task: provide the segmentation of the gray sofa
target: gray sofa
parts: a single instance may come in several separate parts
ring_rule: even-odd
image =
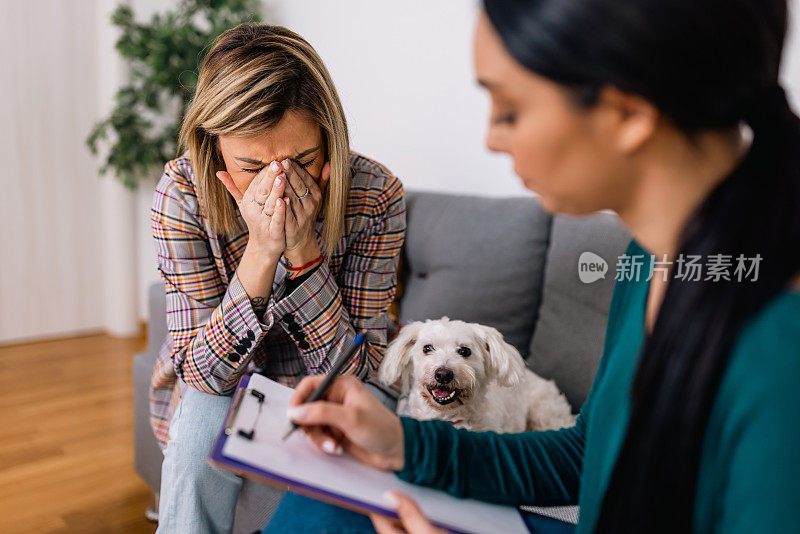
[[[401,274],[400,318],[402,322],[445,316],[495,326],[526,358],[532,370],[556,381],[577,413],[587,395],[601,354],[608,309],[614,282],[613,271],[617,256],[623,253],[631,237],[613,214],[599,214],[584,218],[552,216],[543,211],[536,200],[527,198],[495,199],[407,191],[408,227]],[[148,382],[158,350],[166,335],[164,289],[159,283],[151,288],[148,352],[137,355],[133,363],[135,470],[157,493],[162,456],[148,423]],[[260,483],[245,481],[237,507],[234,532],[248,534],[260,529],[276,506],[274,492],[265,491]],[[608,261],[609,271],[605,278],[592,283],[582,283],[578,276],[578,258],[583,251],[593,252]]]

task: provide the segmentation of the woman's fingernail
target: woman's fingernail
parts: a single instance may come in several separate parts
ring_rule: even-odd
[[[290,166],[290,160],[288,159],[286,159],[281,162],[282,165],[285,170],[289,170]]]
[[[282,182],[281,176],[277,176],[275,180],[275,186],[279,186]]]
[[[301,420],[306,416],[307,410],[305,406],[294,406],[296,407],[291,407],[287,409],[287,417],[291,420]]]
[[[392,491],[387,491],[382,494],[382,498],[384,502],[390,506],[395,509],[400,505],[399,501],[396,497]]]
[[[333,441],[327,440],[322,443],[322,450],[328,454],[335,455],[341,455],[341,447],[334,443]]]
[[[274,161],[270,164],[270,168],[273,172],[277,172],[281,169],[280,168],[279,164],[275,161]]]
[[[218,170],[215,174],[218,179],[222,179],[220,177],[220,173]]]

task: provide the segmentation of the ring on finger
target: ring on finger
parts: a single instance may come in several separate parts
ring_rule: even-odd
[[[264,203],[260,202],[257,200],[253,199],[253,202],[257,204],[263,208],[265,205]]]
[[[310,191],[309,187],[307,186],[306,185],[306,190],[304,194],[301,196],[296,197],[299,199],[302,199],[309,195]]]

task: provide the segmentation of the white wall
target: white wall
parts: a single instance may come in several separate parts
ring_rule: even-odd
[[[98,164],[85,147],[85,139],[94,123],[108,112],[123,73],[113,45],[117,36],[107,19],[117,0],[85,0],[71,3],[57,0],[35,0],[4,3],[0,26],[0,64],[4,65],[0,85],[0,158],[2,162],[0,212],[0,344],[104,330],[121,336],[138,333],[136,249],[134,245],[134,195],[122,188],[111,176],[99,179]]]
[[[4,65],[0,83],[0,158],[2,162],[0,208],[0,341],[15,341],[37,336],[50,336],[97,329],[102,323],[102,236],[96,221],[101,219],[101,187],[91,158],[82,144],[95,116],[97,95],[95,62],[84,60],[93,56],[94,6],[90,1],[70,6],[57,0],[29,2],[5,2],[0,20],[0,64]]]
[[[474,83],[472,63],[472,36],[474,21],[480,7],[478,0],[265,0],[267,21],[283,24],[306,38],[318,51],[328,67],[341,96],[348,117],[354,148],[383,162],[401,178],[408,188],[499,196],[529,194],[513,175],[508,157],[488,153],[483,144],[488,115],[488,97]],[[800,1],[790,0],[792,30],[787,41],[782,80],[800,109],[800,31]]]
[[[146,287],[157,278],[148,220],[150,201],[158,169],[134,196],[124,193],[109,176],[101,180],[83,142],[93,122],[103,114],[119,74],[106,17],[115,0],[34,0],[4,3],[0,26],[0,62],[5,69],[0,81],[0,159],[3,163],[0,219],[0,342],[102,329],[122,334],[132,331],[136,318],[146,319]],[[319,51],[338,86],[349,120],[354,148],[386,164],[412,189],[499,196],[527,194],[514,177],[507,157],[487,153],[483,141],[488,108],[487,96],[474,85],[471,61],[471,37],[478,0],[264,0],[266,20],[286,25],[306,37]],[[800,105],[800,11],[797,0],[792,0],[792,27],[786,49],[782,78],[794,102]],[[140,18],[175,5],[176,0],[129,0]]]
[[[157,272],[155,252],[150,223],[150,208],[152,204],[153,192],[163,170],[163,166],[154,170],[152,175],[140,183],[135,195],[135,204],[136,218],[135,222],[136,268],[137,273],[136,282],[136,301],[138,317],[143,321],[148,321],[148,287],[155,282],[160,282],[160,278]],[[129,0],[130,5],[139,21],[145,22],[149,20],[152,14],[174,8],[177,3],[175,0]]]
[[[510,161],[504,156],[489,153],[484,147],[484,135],[488,114],[488,96],[475,84],[472,66],[472,34],[479,3],[474,0],[431,1],[427,0],[285,0],[267,2],[267,20],[285,25],[302,35],[316,48],[331,73],[347,113],[354,149],[382,162],[401,178],[407,188],[495,196],[521,195],[528,194],[512,173]]]
[[[795,110],[800,110],[800,0],[789,0],[789,27],[782,60],[781,71],[781,81],[786,89],[789,96],[790,102]]]

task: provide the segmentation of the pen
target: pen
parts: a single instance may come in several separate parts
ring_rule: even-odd
[[[307,404],[321,399],[334,379],[339,375],[344,366],[354,355],[364,342],[365,335],[363,333],[357,335],[353,340],[351,345],[347,352],[341,355],[328,374],[316,389],[309,397],[306,401]],[[284,442],[300,425],[293,422],[292,425],[285,434],[282,439]]]

